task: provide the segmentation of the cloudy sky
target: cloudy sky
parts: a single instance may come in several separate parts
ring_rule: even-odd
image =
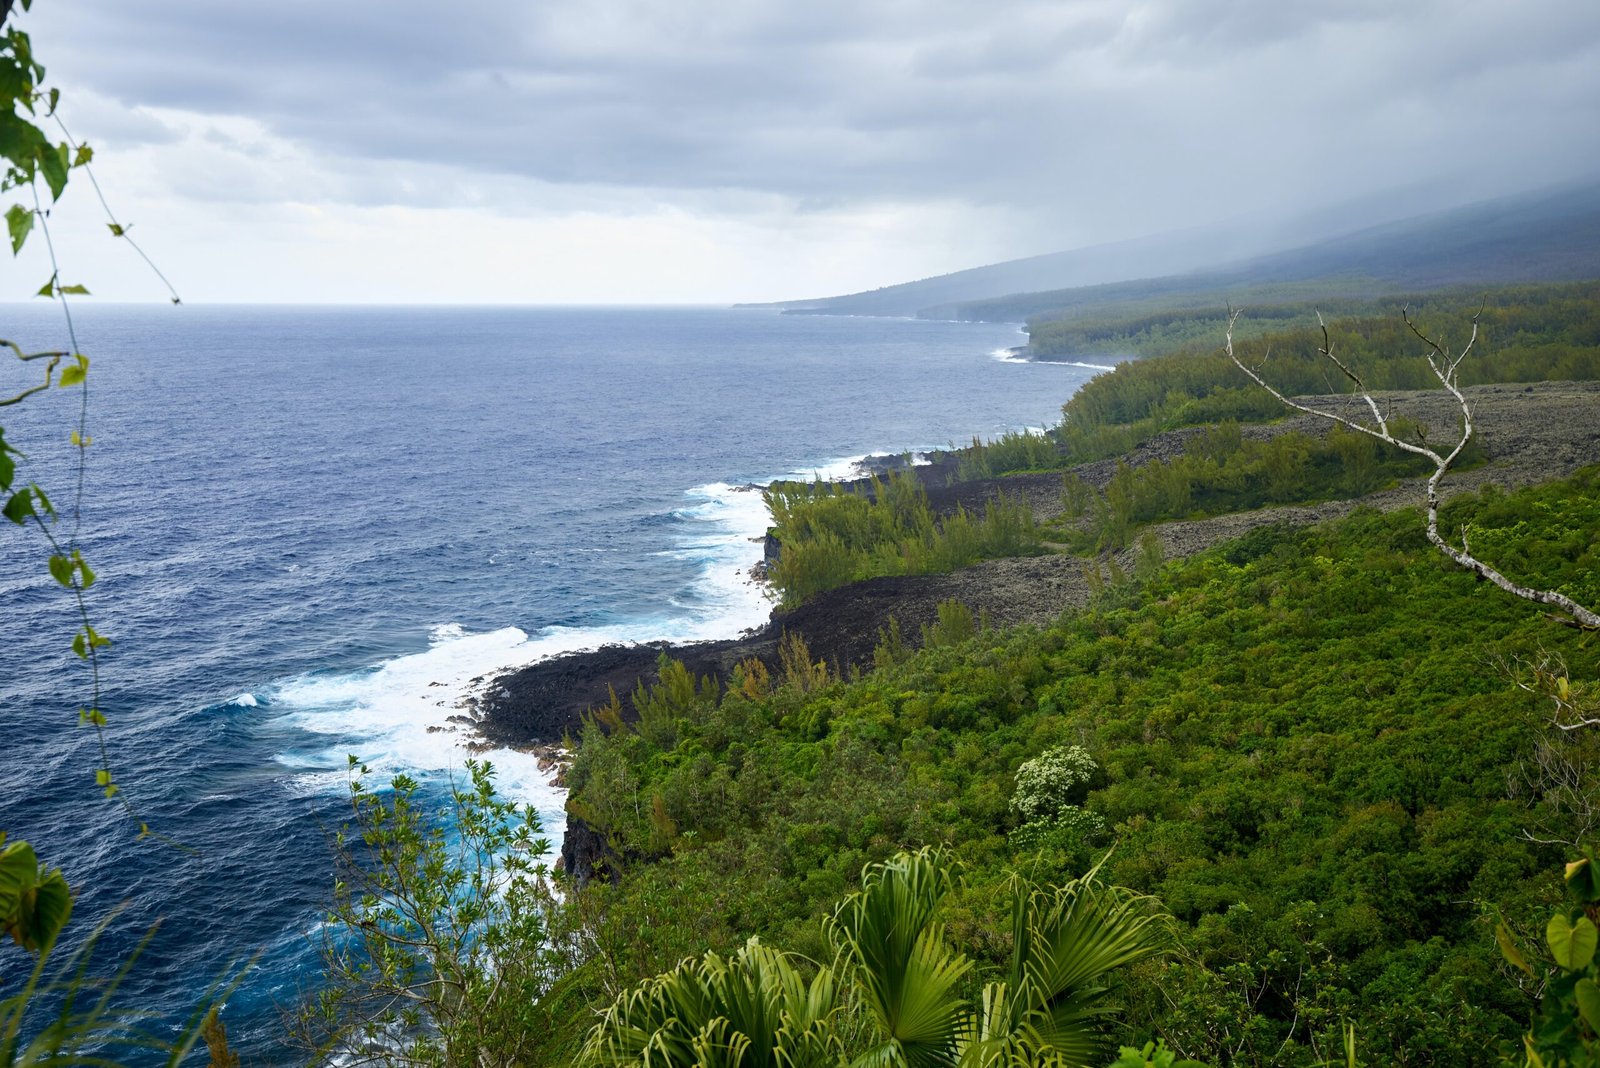
[[[458,0],[450,5],[401,0],[39,0],[22,22],[64,96],[63,117],[97,149],[96,173],[112,205],[190,300],[291,301],[710,302],[814,296],[866,288],[1005,259],[1226,220],[1296,212],[1395,189],[1435,191],[1443,204],[1600,173],[1600,5],[1591,0],[1122,0]],[[103,297],[159,299],[161,287],[104,234],[91,191],[79,181],[53,217],[69,265]]]

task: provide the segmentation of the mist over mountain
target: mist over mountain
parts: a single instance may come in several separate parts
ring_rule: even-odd
[[[1332,295],[1355,296],[1400,289],[1425,289],[1459,284],[1580,279],[1600,275],[1600,182],[1591,181],[1427,211],[1429,192],[1422,189],[1360,201],[1294,218],[1235,222],[1015,260],[848,295],[767,305],[798,313],[1015,320],[1092,305],[1120,304],[1152,298],[1214,300],[1244,288],[1321,281]]]

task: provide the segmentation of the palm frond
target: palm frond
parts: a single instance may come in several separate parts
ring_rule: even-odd
[[[899,1063],[916,1067],[954,1064],[956,1037],[964,1018],[965,1001],[958,988],[972,966],[969,959],[947,947],[942,926],[934,922],[938,908],[955,884],[954,872],[940,853],[925,850],[901,855],[865,870],[862,889],[844,900],[827,926],[828,937],[849,968],[862,1002],[879,1027],[882,1039],[861,1064],[878,1063],[878,1057],[899,1057],[882,1063]]]
[[[835,1068],[839,1062],[838,1041],[832,1023],[836,1010],[836,986],[831,970],[824,968],[808,984],[789,955],[767,947],[753,939],[737,953],[725,958],[715,953],[682,962],[676,969],[652,979],[619,998],[591,1031],[579,1062],[588,1065],[642,1065],[663,1068]]]

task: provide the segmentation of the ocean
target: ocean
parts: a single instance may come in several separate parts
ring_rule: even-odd
[[[284,1063],[283,1014],[318,977],[309,940],[331,891],[330,839],[345,813],[347,753],[385,773],[408,770],[437,795],[467,755],[454,716],[477,680],[552,654],[617,641],[730,637],[765,620],[771,604],[749,577],[767,520],[756,485],[778,477],[847,474],[864,454],[923,450],[1058,420],[1060,406],[1096,367],[1018,362],[1006,351],[1025,340],[1015,325],[800,316],[721,308],[77,306],[78,343],[92,360],[80,546],[100,578],[88,595],[94,626],[114,640],[102,665],[113,769],[143,820],[183,847],[137,837],[137,824],[94,788],[94,737],[75,721],[89,694],[87,673],[67,648],[77,625],[70,597],[47,576],[44,538],[7,526],[0,533],[0,827],[63,869],[77,893],[73,929],[80,933],[121,905],[100,952],[112,961],[161,921],[123,993],[173,1027],[212,980],[248,957],[256,960],[222,1015],[247,1063]],[[18,477],[42,483],[63,511],[71,507],[78,390],[56,390],[0,412],[8,440],[28,454]],[[492,752],[502,792],[534,805],[559,846],[563,799],[526,754]],[[27,349],[66,346],[59,308],[43,302],[6,307],[2,335]]]

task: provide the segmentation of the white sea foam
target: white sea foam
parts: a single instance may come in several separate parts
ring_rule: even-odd
[[[812,467],[797,469],[782,477],[784,481],[849,481],[866,477],[871,469],[870,461],[875,458],[892,457],[908,457],[912,466],[924,466],[932,462],[928,450],[904,450],[897,453],[879,452],[856,455],[823,463]]]
[[[233,698],[228,704],[241,707],[257,707],[258,703],[257,699],[252,693],[243,693]]]
[[[428,648],[351,672],[310,674],[286,680],[262,694],[278,722],[306,733],[308,743],[278,755],[289,789],[299,793],[343,792],[347,754],[354,754],[380,774],[407,773],[437,776],[459,771],[465,759],[475,754],[493,762],[503,794],[536,807],[552,843],[559,843],[564,827],[564,790],[554,785],[534,754],[502,749],[484,752],[473,722],[473,703],[487,684],[500,675],[554,656],[614,644],[665,640],[679,642],[733,637],[767,622],[772,603],[766,587],[751,576],[752,568],[763,556],[762,541],[770,520],[759,486],[714,482],[685,491],[686,503],[673,514],[685,524],[678,537],[661,552],[700,564],[700,577],[680,604],[664,606],[660,614],[624,623],[584,627],[551,627],[530,635],[514,626],[476,634],[451,621],[430,628]],[[787,478],[860,478],[863,454],[788,473]],[[928,463],[926,453],[913,453],[912,463]]]
[[[1057,360],[1036,360],[1023,355],[1018,349],[1008,348],[998,348],[989,353],[990,357],[998,362],[1014,364],[1024,364],[1043,367],[1058,366],[1074,367],[1099,371],[1115,371],[1115,366],[1081,361]]]
[[[288,788],[305,794],[345,790],[346,755],[353,753],[380,774],[456,772],[480,742],[473,724],[473,699],[497,676],[557,655],[613,644],[665,640],[682,642],[730,637],[765,623],[772,604],[764,586],[752,579],[751,568],[761,559],[768,514],[759,488],[718,482],[689,489],[684,507],[674,513],[688,525],[679,540],[661,551],[701,564],[700,578],[683,604],[635,621],[591,627],[550,627],[532,635],[513,627],[473,634],[454,621],[430,628],[429,648],[352,672],[307,674],[282,682],[266,694],[278,722],[309,734],[310,743],[278,754],[278,762],[290,771]],[[536,807],[553,842],[558,842],[564,825],[564,791],[553,785],[533,754],[503,749],[478,753],[495,764],[502,793]],[[826,465],[822,471],[844,470],[843,463]]]
[[[795,470],[783,477],[787,480],[819,481],[836,481],[849,480],[861,477],[864,463],[871,454],[860,454],[827,462],[811,467]]]
[[[282,683],[269,695],[281,722],[321,739],[300,750],[278,754],[279,762],[294,773],[287,784],[296,792],[339,792],[345,790],[345,754],[354,754],[381,776],[403,771],[428,775],[459,774],[477,739],[467,703],[485,678],[538,658],[538,645],[517,627],[473,634],[452,623],[434,628],[432,644],[426,651],[395,657],[372,668],[347,673],[305,675]],[[551,842],[559,843],[564,826],[564,792],[553,785],[533,754],[501,749],[477,754],[495,765],[502,794],[536,808]]]

